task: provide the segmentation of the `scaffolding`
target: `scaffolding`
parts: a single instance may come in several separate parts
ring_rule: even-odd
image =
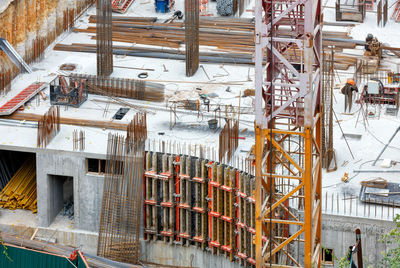
[[[267,265],[271,267],[320,267],[321,238],[321,120],[320,109],[322,49],[321,33],[322,23],[320,0],[268,1],[256,1],[255,14],[255,83],[256,91],[255,102],[256,123],[255,127],[256,137],[256,180],[255,184],[256,220],[255,244],[256,248],[256,267],[263,267]],[[277,33],[284,28],[292,30],[284,35]],[[263,67],[263,59],[266,55],[267,63]]]

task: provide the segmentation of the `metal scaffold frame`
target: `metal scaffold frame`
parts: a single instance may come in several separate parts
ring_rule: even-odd
[[[255,188],[256,212],[256,234],[255,238],[256,254],[256,267],[286,267],[320,267],[321,263],[321,152],[321,126],[320,113],[322,104],[320,100],[321,88],[322,44],[321,35],[322,27],[321,0],[265,0],[256,2],[255,13],[255,80],[256,94],[255,99],[256,127],[256,184]],[[278,35],[278,29],[290,29],[286,35]],[[266,57],[267,63],[262,65]],[[292,210],[297,206],[298,211]]]

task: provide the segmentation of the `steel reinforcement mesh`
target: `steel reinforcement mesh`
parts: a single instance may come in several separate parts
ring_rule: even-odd
[[[128,127],[127,132],[127,139],[124,136],[109,134],[108,141],[107,155],[105,176],[101,214],[99,236],[97,254],[113,260],[135,264],[139,262],[139,224],[142,213],[143,199],[143,182],[145,143],[147,134],[146,123],[146,116],[143,114],[137,114]]]

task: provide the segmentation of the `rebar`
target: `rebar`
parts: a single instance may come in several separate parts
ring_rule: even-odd
[[[85,132],[81,130],[78,132],[79,131],[75,129],[73,132],[73,150],[75,151],[80,150],[78,151],[83,151],[85,148]]]
[[[36,16],[35,14],[42,13],[43,5],[24,6],[18,5],[18,11],[22,14],[15,16],[3,16],[0,20],[0,24],[5,26],[0,30],[0,34],[2,37],[6,37],[7,24],[11,23],[13,29],[20,28],[26,28],[25,36],[21,36],[23,38],[21,43],[16,43],[17,38],[12,40],[12,45],[16,47],[25,42],[25,49],[23,59],[29,64],[38,61],[42,59],[46,48],[53,43],[57,36],[61,35],[65,31],[71,30],[76,20],[87,8],[93,4],[94,0],[85,0],[81,1],[75,1],[69,4],[70,8],[66,8],[60,11],[61,12],[60,19],[54,20],[43,19],[43,16]],[[11,86],[11,82],[20,72],[18,68],[10,62],[10,60],[2,55],[0,55],[0,94],[9,92]],[[35,25],[39,25],[44,20],[52,30],[47,32],[44,36],[39,36],[35,29]],[[29,41],[26,35],[30,36],[32,33],[36,36],[35,40]],[[55,15],[56,11],[48,10],[48,14]],[[58,8],[60,5],[54,5]]]
[[[120,135],[114,135],[110,133],[108,137],[108,142],[106,166],[102,205],[97,253],[99,255],[113,260],[135,264],[139,262],[139,238],[143,199],[143,183],[145,147],[145,141],[147,137],[146,120],[145,114],[138,113],[132,121],[127,130],[128,135],[126,138]]]
[[[233,156],[238,146],[239,132],[239,122],[236,120],[229,119],[225,125],[219,136],[219,161],[229,163],[229,162]]]
[[[60,130],[60,110],[59,106],[51,106],[49,110],[44,114],[38,122],[37,141],[37,147],[41,148],[45,148],[50,142],[57,134]]]
[[[185,0],[185,38],[186,60],[186,76],[190,77],[195,74],[199,66],[199,0]]]
[[[147,82],[142,80],[117,78],[94,76],[96,75],[75,74],[71,74],[70,77],[74,79],[82,79],[87,80],[88,92],[92,94],[98,94],[116,97],[129,98],[134,99],[151,101],[156,102],[163,102],[165,97],[165,86],[159,83]]]
[[[97,76],[109,76],[113,71],[113,60],[112,27],[112,4],[111,0],[97,0],[96,11],[97,22],[96,25],[96,34],[97,56]]]

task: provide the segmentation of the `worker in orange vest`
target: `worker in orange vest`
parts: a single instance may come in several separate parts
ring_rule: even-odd
[[[348,79],[346,84],[345,85],[341,90],[341,93],[345,95],[345,113],[347,110],[348,107],[349,113],[351,112],[352,102],[353,91],[359,92],[358,91],[358,89],[353,79]]]

